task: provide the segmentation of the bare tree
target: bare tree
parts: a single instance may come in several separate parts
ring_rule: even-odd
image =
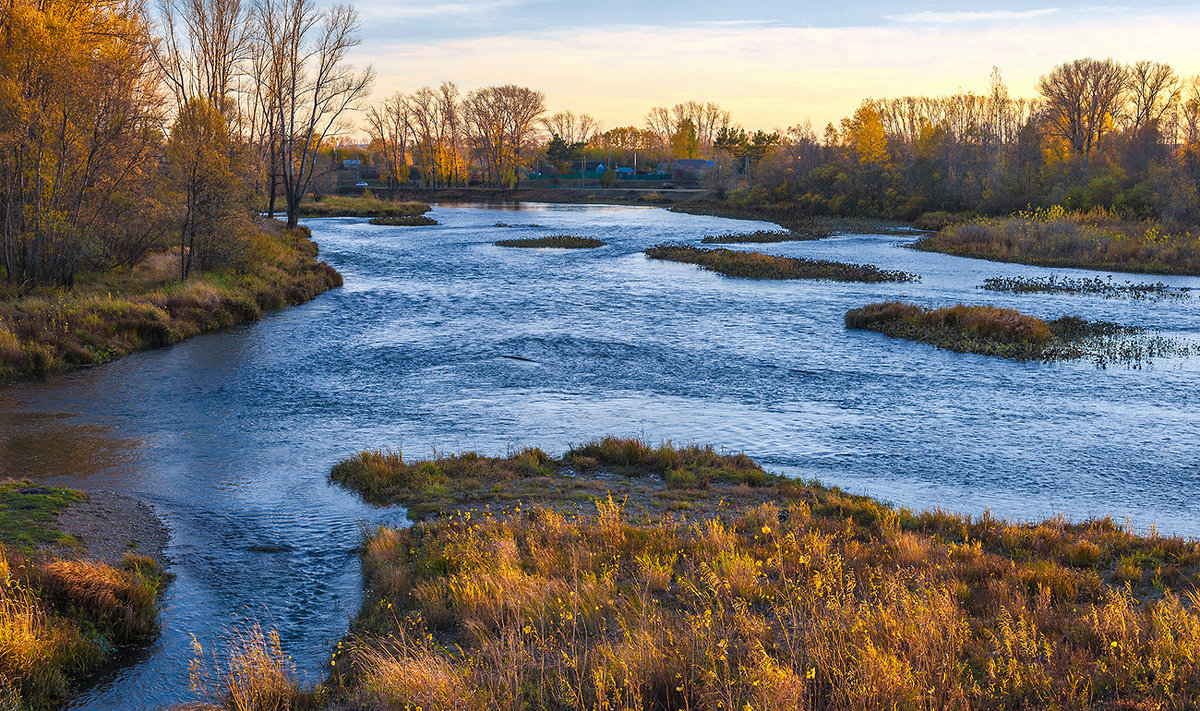
[[[569,144],[585,143],[591,140],[601,129],[600,123],[588,114],[576,114],[568,110],[556,113],[542,120],[542,125],[549,134],[558,136]]]
[[[463,102],[463,119],[467,137],[488,181],[497,186],[512,186],[516,184],[519,171],[536,143],[538,136],[537,127],[544,111],[545,96],[541,92],[513,85],[504,85],[484,88],[472,91]]]
[[[374,73],[371,67],[357,72],[346,65],[347,52],[359,43],[357,13],[351,5],[337,5],[325,10],[318,9],[315,0],[260,0],[256,9],[257,23],[270,59],[266,87],[275,94],[272,98],[274,120],[279,139],[280,170],[287,207],[287,224],[294,227],[298,222],[300,205],[317,175],[317,159],[322,140],[345,129],[344,113],[368,92]]]
[[[1097,60],[1086,58],[1058,65],[1050,74],[1039,78],[1038,88],[1044,99],[1044,113],[1053,133],[1068,141],[1074,150],[1083,156],[1083,173],[1087,176],[1090,157],[1096,145],[1113,124],[1112,119],[1118,114],[1129,83],[1127,69],[1112,59]]]
[[[178,110],[192,98],[204,98],[212,106],[229,116],[235,107],[229,100],[234,78],[242,63],[250,58],[251,40],[249,13],[240,0],[160,0],[159,11],[162,27],[161,41],[156,45],[155,57]]]
[[[1173,68],[1167,64],[1143,60],[1136,63],[1129,69],[1129,77],[1131,100],[1128,115],[1128,126],[1134,132],[1139,132],[1143,129],[1162,121],[1165,115],[1176,107],[1182,94],[1182,85],[1178,76]]]
[[[408,182],[408,165],[407,161],[408,141],[411,135],[410,112],[405,96],[398,92],[379,104],[369,108],[365,114],[369,130],[372,136],[381,142],[384,159],[384,172],[388,179],[400,182]]]

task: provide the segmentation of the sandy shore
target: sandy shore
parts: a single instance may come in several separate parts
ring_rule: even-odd
[[[55,530],[73,536],[82,544],[82,548],[56,548],[55,552],[66,557],[84,557],[99,560],[111,564],[119,564],[128,552],[153,558],[165,570],[168,561],[165,553],[170,535],[169,529],[149,504],[128,495],[110,491],[89,491],[87,500],[72,505],[60,513],[54,525]]]

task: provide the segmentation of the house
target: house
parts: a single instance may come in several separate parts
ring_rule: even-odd
[[[615,171],[618,177],[622,179],[633,179],[635,175],[634,169],[630,167],[616,167]]]
[[[585,174],[589,176],[598,176],[608,170],[608,166],[603,161],[585,161],[584,166]]]
[[[672,179],[678,182],[694,182],[698,181],[702,178],[711,170],[714,165],[713,161],[697,159],[680,159],[675,161],[672,173]]]

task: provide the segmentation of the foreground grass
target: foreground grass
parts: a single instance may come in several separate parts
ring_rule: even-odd
[[[694,264],[727,276],[776,280],[805,279],[868,283],[917,281],[921,277],[901,271],[882,270],[872,265],[848,264],[823,260],[775,256],[756,252],[740,251],[721,248],[705,249],[686,245],[664,244],[654,246],[644,251],[648,258]]]
[[[910,245],[916,249],[941,252],[960,256],[1054,267],[1072,267],[1125,272],[1187,275],[1200,275],[1200,233],[1182,229],[1171,231],[1154,222],[1125,220],[1101,212],[1084,214],[1066,212],[1060,208],[1029,210],[1005,218],[987,219],[949,225],[937,233],[925,237]]]
[[[202,273],[181,284],[178,280],[178,252],[153,255],[137,269],[94,275],[80,281],[74,289],[40,289],[30,294],[0,293],[0,382],[42,376],[74,367],[95,365],[140,350],[168,345],[204,332],[258,319],[264,312],[307,301],[326,290],[342,284],[341,276],[324,262],[317,262],[317,245],[309,240],[307,228],[291,230],[269,221],[250,241],[247,269]]]
[[[70,503],[84,499],[82,493],[66,489],[35,487],[26,482],[0,483],[0,709],[44,709],[56,707],[86,677],[112,662],[129,648],[149,642],[158,632],[157,601],[164,574],[152,559],[128,554],[120,568],[90,561],[50,559],[34,552],[31,546],[42,543],[64,544],[74,541],[52,530],[53,515]]]
[[[572,249],[585,249],[602,247],[608,243],[598,239],[564,235],[536,238],[528,238],[500,240],[494,243],[496,246],[514,248],[549,248]]]
[[[337,217],[341,216],[362,217],[408,217],[422,215],[432,209],[429,205],[422,203],[384,200],[367,195],[362,197],[326,196],[319,200],[306,201],[301,205],[301,217]]]
[[[1074,524],[1058,519],[1018,526],[994,519],[898,509],[832,488],[771,476],[745,456],[609,438],[571,449],[559,460],[529,449],[501,459],[467,454],[408,464],[396,455],[363,454],[339,465],[332,476],[381,500],[404,501],[453,491],[450,515],[405,529],[382,528],[371,535],[362,552],[367,593],[362,612],[331,659],[327,708],[584,709],[1188,709],[1200,704],[1200,544],[1192,540],[1134,533],[1105,519]],[[566,498],[546,493],[506,500],[525,480],[563,479]],[[658,507],[659,494],[685,494],[689,507]],[[592,492],[583,502],[570,497],[578,489]],[[475,506],[480,497],[500,506]]]

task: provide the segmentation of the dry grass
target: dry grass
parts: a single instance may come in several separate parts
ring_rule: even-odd
[[[103,564],[81,561],[29,559],[15,557],[0,545],[0,708],[29,709],[52,708],[67,696],[73,684],[102,666],[127,646],[149,640],[158,632],[156,602],[163,575],[152,560],[130,555],[119,569]]]
[[[1007,218],[984,219],[950,225],[910,245],[917,249],[942,252],[961,256],[1055,267],[1075,267],[1126,272],[1195,275],[1200,274],[1200,235],[1184,229],[1171,230],[1155,222],[1123,219],[1105,212],[1071,213],[1057,207],[1019,212]]]
[[[697,492],[696,515],[686,516],[621,506],[633,484],[607,478],[612,495],[601,494],[590,503],[551,506],[518,501],[505,512],[462,509],[455,516],[405,529],[383,529],[370,536],[363,553],[368,601],[334,660],[328,685],[339,702],[363,709],[438,708],[499,709],[1190,709],[1200,703],[1200,611],[1196,607],[1200,544],[1187,539],[1137,534],[1103,519],[1074,525],[1060,518],[1026,526],[931,511],[918,514],[812,484],[768,487],[717,484]],[[605,460],[655,462],[654,449],[614,439]],[[633,482],[656,478],[647,470]]]
[[[222,654],[207,654],[198,641],[193,638],[194,658],[188,667],[191,689],[205,700],[229,711],[299,711],[316,707],[321,698],[317,692],[304,688],[291,657],[284,652],[278,633],[273,630],[267,632],[256,622],[232,634],[224,641]]]
[[[316,261],[317,246],[307,239],[307,229],[288,231],[266,222],[263,230],[251,236],[246,247],[248,268],[200,274],[180,285],[176,271],[179,255],[154,255],[137,269],[128,272],[94,275],[72,289],[42,289],[30,294],[0,300],[0,381],[42,376],[72,367],[95,365],[136,351],[171,344],[198,334],[259,318],[266,311],[313,299],[319,293],[341,284],[341,277],[325,263]]]

